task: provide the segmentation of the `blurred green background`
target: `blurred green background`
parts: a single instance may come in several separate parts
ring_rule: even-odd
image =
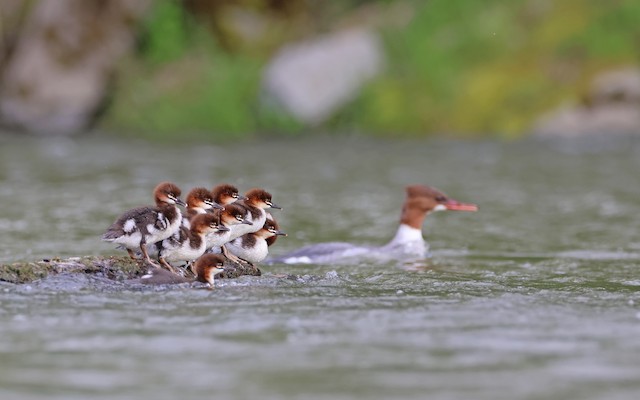
[[[340,1],[232,0],[220,1],[188,0],[153,0],[139,24],[135,48],[117,63],[116,78],[96,126],[123,135],[161,139],[210,138],[224,140],[271,135],[307,135],[316,132],[354,132],[387,137],[421,137],[431,135],[516,138],[528,133],[538,117],[566,102],[584,102],[591,82],[598,73],[640,63],[640,2],[636,0],[455,0],[356,0]],[[384,70],[366,83],[356,97],[320,124],[310,126],[279,110],[265,106],[261,94],[262,71],[280,47],[352,26],[366,26],[381,35],[385,56]],[[251,19],[253,37],[232,16],[239,10]]]

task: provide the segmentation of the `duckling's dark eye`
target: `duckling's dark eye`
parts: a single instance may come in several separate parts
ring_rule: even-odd
[[[445,196],[440,196],[442,195],[438,196],[434,199],[438,202],[445,202],[447,200]]]
[[[238,196],[238,193],[233,193],[232,196],[234,198],[238,198],[239,194]]]

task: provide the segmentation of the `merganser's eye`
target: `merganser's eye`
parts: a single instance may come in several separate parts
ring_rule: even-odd
[[[233,193],[232,196],[234,198],[238,198],[239,194],[238,196],[238,193]]]
[[[244,219],[241,215],[237,215],[235,216],[238,221],[243,221]]]

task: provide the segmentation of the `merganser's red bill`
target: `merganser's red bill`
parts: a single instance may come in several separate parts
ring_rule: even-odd
[[[453,200],[449,200],[445,203],[443,203],[447,210],[454,211],[471,211],[473,212],[478,211],[478,206],[474,204],[470,203],[463,203]]]

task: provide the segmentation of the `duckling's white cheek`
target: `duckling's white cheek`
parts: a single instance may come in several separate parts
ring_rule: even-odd
[[[433,209],[433,211],[445,211],[447,210],[446,206],[442,204],[437,204]]]

